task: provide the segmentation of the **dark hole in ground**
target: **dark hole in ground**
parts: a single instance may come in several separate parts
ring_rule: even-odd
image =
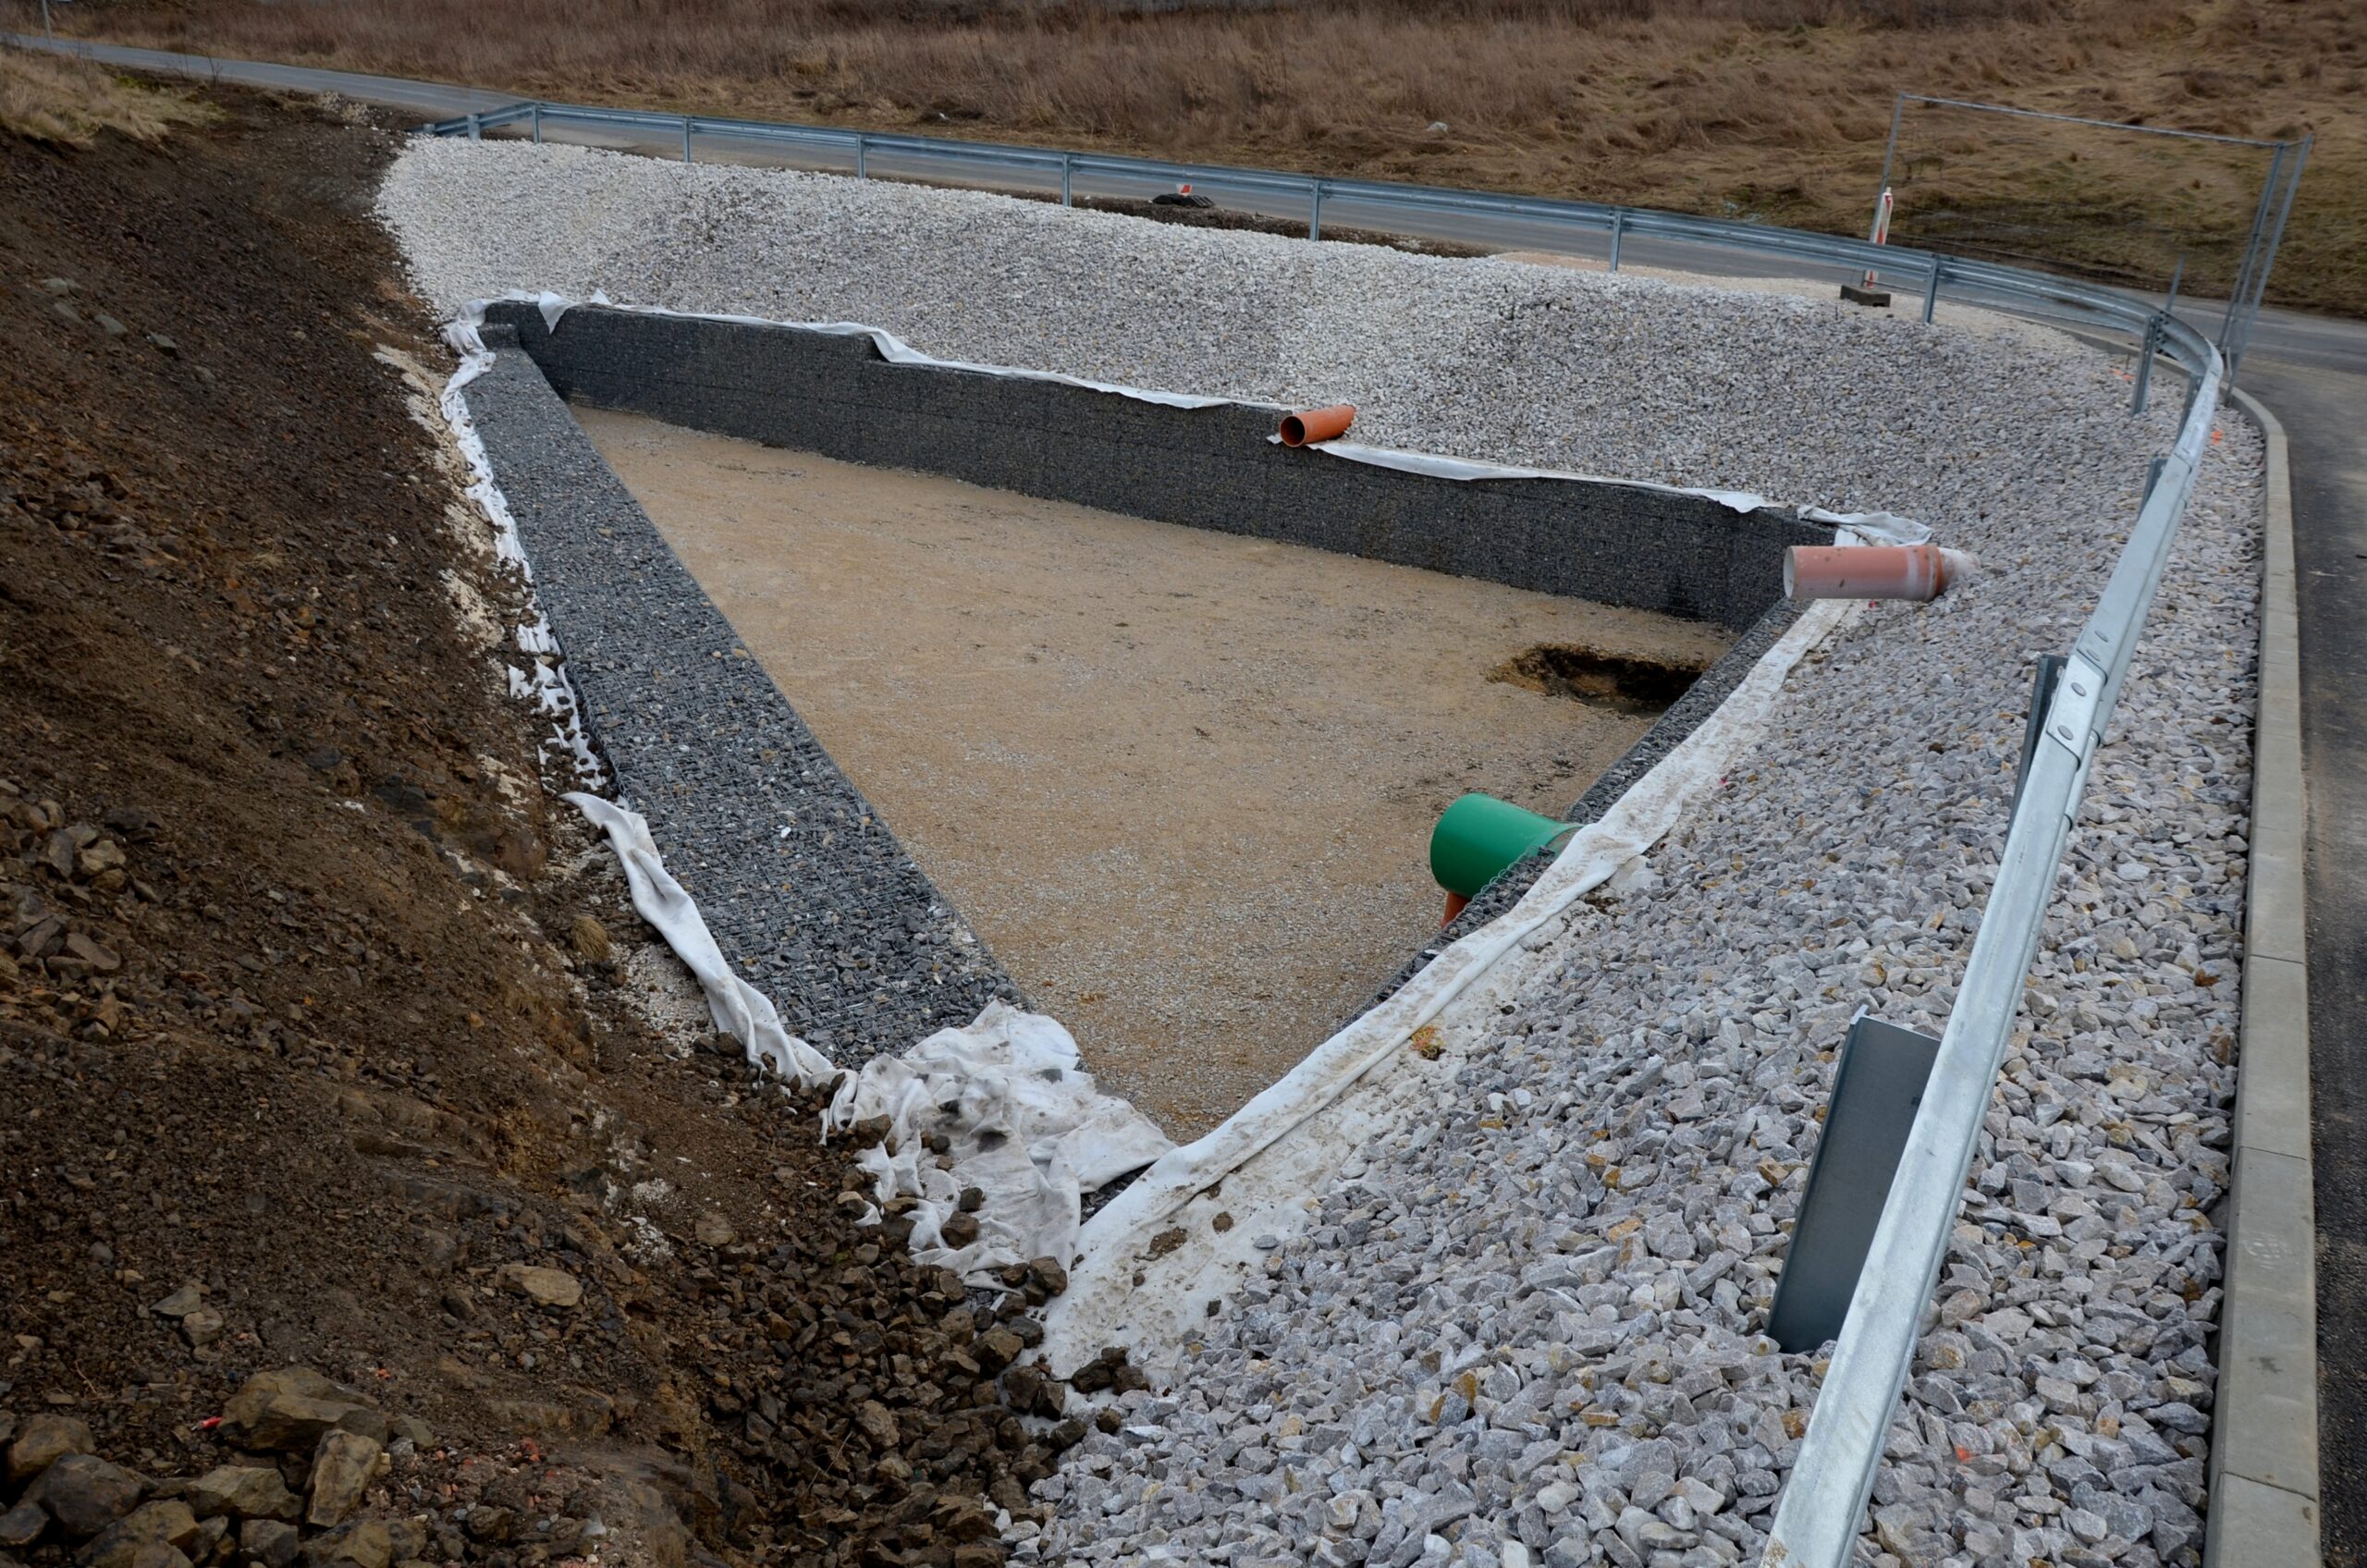
[[[1659,714],[1676,703],[1707,668],[1611,655],[1579,645],[1540,644],[1512,656],[1490,671],[1488,679],[1598,707],[1630,714]]]

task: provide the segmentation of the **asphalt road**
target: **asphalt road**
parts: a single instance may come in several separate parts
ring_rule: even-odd
[[[2259,313],[2240,380],[2285,423],[2290,442],[2300,606],[2304,766],[2309,795],[2307,901],[2317,1200],[2322,1450],[2332,1456],[2367,1452],[2367,323],[2271,309]],[[74,45],[107,65],[300,92],[337,92],[438,119],[500,107],[517,99],[495,91],[368,75],[103,45]],[[1381,229],[1494,249],[1569,250],[1567,231],[1550,224],[1453,217],[1336,199],[1325,205],[1326,224]],[[1696,244],[1631,239],[1623,249],[1622,263],[1721,276],[1798,276],[1836,282],[1845,275]],[[2367,1469],[2336,1464],[2322,1476],[2324,1555],[2330,1568],[2367,1568]],[[975,184],[974,170],[921,157],[872,161],[871,172]],[[778,148],[702,136],[699,154],[722,162],[780,163]],[[2215,336],[2223,305],[2191,300],[2178,313]],[[1210,187],[1220,203],[1257,211],[1274,199]],[[664,154],[680,149],[627,138],[570,137]],[[1141,190],[1079,181],[1078,195],[1143,196]],[[1273,206],[1265,215],[1296,218],[1306,214]]]

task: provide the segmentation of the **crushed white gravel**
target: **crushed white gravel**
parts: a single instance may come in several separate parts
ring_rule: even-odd
[[[515,144],[418,141],[390,172],[381,209],[439,306],[521,288],[783,319],[866,321],[930,353],[1279,402],[1357,401],[1365,440],[1916,516],[1986,566],[1972,584],[1929,606],[1876,606],[1791,677],[1789,704],[1726,790],[1653,853],[1656,887],[1588,911],[1563,936],[1545,982],[1502,1016],[1410,1135],[1367,1150],[1198,1341],[1154,1351],[1159,1390],[1122,1397],[1120,1430],[1093,1434],[1038,1490],[1057,1514],[1018,1545],[1026,1561],[1698,1567],[1754,1560],[1822,1368],[1759,1336],[1839,1041],[1855,1009],[1935,1033],[1944,1021],[2001,846],[2032,657],[2068,646],[2133,519],[2148,456],[2168,445],[2177,398],[2130,419],[2125,378],[2102,356],[2050,333],[1936,329],[1809,300],[1159,225],[993,197]],[[2198,1563],[2217,1305],[2250,783],[2262,456],[2250,427],[2229,419],[2211,455],[2090,794],[1916,1371],[1892,1434],[1862,1559],[1897,1564]]]

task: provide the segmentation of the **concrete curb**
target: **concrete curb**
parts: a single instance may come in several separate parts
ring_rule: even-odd
[[[2303,893],[2305,817],[2300,746],[2298,621],[2287,443],[2280,423],[2252,398],[2238,391],[2233,399],[2262,430],[2266,445],[2265,529],[2246,940],[2215,1422],[2210,1464],[2205,1568],[2315,1568],[2321,1563],[2313,1196],[2309,1026]]]

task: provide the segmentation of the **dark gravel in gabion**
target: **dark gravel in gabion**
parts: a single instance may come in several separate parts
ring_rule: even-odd
[[[522,537],[540,595],[585,709],[586,722],[629,802],[645,816],[669,869],[693,896],[728,961],[775,1001],[790,1029],[849,1067],[948,1025],[968,1023],[989,998],[1021,999],[1013,982],[911,859],[875,809],[841,773],[592,446],[530,359],[497,344],[497,366],[466,388],[468,403]]]

